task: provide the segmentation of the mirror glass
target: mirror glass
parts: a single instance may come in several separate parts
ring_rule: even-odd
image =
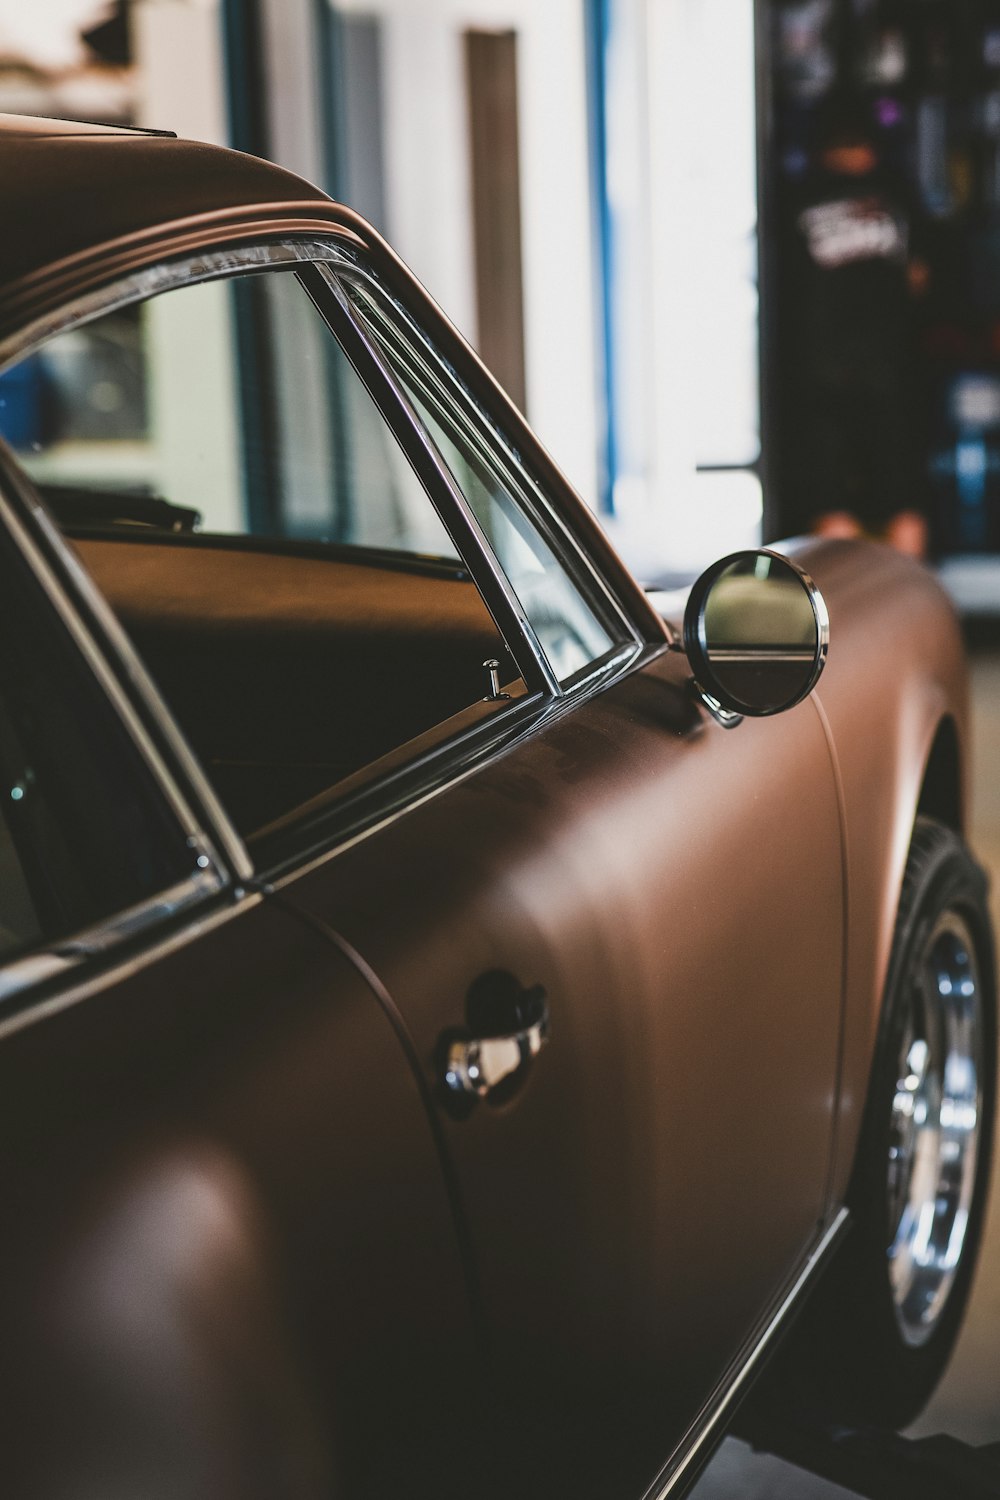
[[[821,596],[805,575],[788,560],[764,551],[739,554],[710,570],[691,595],[696,617],[686,623],[687,643],[699,684],[729,709],[751,715],[767,715],[794,705],[811,689],[822,667],[826,648],[826,618]]]

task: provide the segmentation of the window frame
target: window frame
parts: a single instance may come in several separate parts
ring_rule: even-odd
[[[37,946],[0,961],[0,1029],[42,990],[81,980],[88,971],[128,954],[135,945],[151,939],[226,894],[233,880],[222,850],[225,845],[212,818],[198,814],[181,778],[173,772],[141,718],[133,698],[98,637],[78,611],[67,587],[66,572],[83,572],[17,467],[0,443],[0,526],[29,572],[38,592],[39,609],[51,608],[65,630],[68,649],[79,654],[92,694],[104,696],[139,756],[147,792],[161,800],[191,852],[191,870],[187,877],[56,940],[42,937]]]
[[[433,437],[340,284],[353,278],[374,291],[374,301],[385,301],[397,319],[407,351],[423,364],[437,389],[433,403],[444,426],[450,423],[460,430],[483,464],[499,481],[532,530],[548,546],[570,584],[611,641],[608,650],[562,679],[558,678],[532,624],[517,601],[532,648],[544,663],[546,683],[556,696],[563,696],[641,643],[640,632],[569,530],[563,525],[513,444],[428,336],[406,306],[353,251],[343,251],[340,258],[345,264],[339,275],[326,263],[319,268],[347,319],[354,324],[372,360],[377,362],[395,387],[409,423],[442,460],[482,546],[501,574],[503,568]]]
[[[530,692],[558,692],[558,686],[521,605],[467,501],[422,423],[409,405],[383,359],[364,336],[336,282],[323,274],[327,266],[340,260],[309,261],[298,275],[333,337],[337,339],[413,469],[456,546],[460,559],[480,592]]]
[[[68,301],[57,313],[39,317],[0,344],[0,370],[34,352],[57,333],[82,326],[112,310],[187,286],[249,273],[294,272],[372,396],[456,544],[462,562],[490,610],[527,687],[498,712],[423,746],[413,761],[389,765],[343,797],[335,787],[287,817],[289,827],[250,854],[122,627],[16,461],[0,463],[0,483],[12,469],[68,596],[98,640],[132,707],[132,718],[158,782],[184,787],[199,825],[210,829],[236,883],[288,874],[324,854],[373,830],[468,774],[538,727],[666,649],[666,640],[597,567],[586,546],[552,502],[543,472],[537,480],[521,462],[518,445],[474,392],[475,357],[463,368],[461,340],[383,242],[361,243],[355,233],[333,227],[325,234],[289,231],[159,260]],[[601,622],[613,617],[621,634],[608,653],[560,684],[499,562],[454,477],[336,280],[337,265],[354,275],[367,274],[461,391],[470,423],[482,423],[520,470],[513,501],[557,554],[572,583]],[[409,297],[401,298],[392,284],[402,271]],[[424,330],[427,324],[446,340],[434,343]],[[459,358],[446,346],[448,334],[459,346]]]

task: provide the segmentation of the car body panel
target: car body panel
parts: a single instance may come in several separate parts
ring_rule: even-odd
[[[952,727],[958,749],[954,784],[932,810],[947,818],[952,808],[961,832],[966,798],[962,775],[968,742],[968,687],[959,622],[949,601],[930,571],[880,544],[810,540],[783,548],[817,580],[830,611],[831,647],[829,662],[813,696],[826,717],[833,743],[843,800],[848,896],[845,1029],[832,1200],[843,1202],[855,1154],[875,1047],[903,870],[934,742],[943,723]]]
[[[362,1457],[368,1481],[390,1490],[408,1475],[436,1474],[462,1448],[429,1417],[428,1396],[452,1401],[460,1429],[468,1429],[474,1359],[471,1324],[448,1199],[419,1089],[391,1027],[367,984],[332,946],[274,903],[248,901],[153,964],[127,968],[87,998],[8,1035],[0,1049],[0,1163],[6,1205],[3,1244],[3,1488],[26,1498],[86,1492],[231,1497],[358,1493]]]
[[[614,1475],[628,1494],[648,1485],[769,1301],[809,1248],[823,1214],[840,1025],[841,871],[838,859],[814,860],[815,848],[838,849],[839,817],[832,769],[820,720],[807,702],[776,726],[758,720],[729,735],[691,705],[684,660],[669,652],[450,789],[281,887],[286,898],[336,926],[382,978],[410,1029],[430,1083],[440,1083],[439,1039],[464,1021],[464,997],[477,976],[498,969],[548,991],[552,1036],[519,1093],[504,1105],[479,1104],[463,1119],[439,1104],[464,1195],[500,1382],[545,1491],[561,1475],[577,1495],[606,1493]]]

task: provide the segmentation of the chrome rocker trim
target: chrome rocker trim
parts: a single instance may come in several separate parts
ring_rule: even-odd
[[[850,1219],[849,1210],[841,1208],[823,1232],[704,1405],[642,1500],[674,1500],[686,1492],[708,1461],[726,1426],[776,1342],[789,1316],[813,1282],[847,1229]]]

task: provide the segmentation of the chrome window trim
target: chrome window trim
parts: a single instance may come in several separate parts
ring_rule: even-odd
[[[296,875],[315,862],[352,845],[376,828],[384,828],[406,812],[486,765],[548,718],[561,700],[550,700],[539,690],[514,697],[499,713],[456,733],[430,750],[383,773],[366,786],[348,794],[335,796],[337,784],[328,788],[329,804],[308,814],[292,808],[287,816],[289,827],[278,834],[253,834],[248,843],[257,858],[257,867],[275,887],[287,875]]]
[[[523,463],[518,450],[477,401],[457,371],[436,348],[404,304],[394,295],[355,249],[344,249],[322,267],[320,272],[355,323],[372,359],[386,366],[356,310],[336,284],[340,279],[333,267],[345,268],[349,277],[368,284],[395,312],[411,347],[438,386],[444,388],[444,406],[456,405],[462,430],[472,442],[486,466],[498,474],[511,497],[533,528],[546,542],[565,570],[568,581],[612,639],[608,654],[620,650],[630,642],[641,645],[644,639],[628,612],[556,510],[548,504],[543,489]],[[387,372],[424,442],[437,446],[391,370]],[[559,694],[576,690],[576,684],[570,689],[551,674]],[[477,426],[488,433],[492,442],[484,444],[478,439]],[[492,557],[492,547],[477,525],[483,545]],[[465,510],[475,519],[457,484]],[[586,666],[571,676],[575,679],[586,672]],[[528,629],[537,644],[537,636],[529,623]]]
[[[148,771],[153,784],[164,799],[191,851],[192,870],[190,875],[151,896],[53,944],[44,944],[27,954],[0,961],[0,1005],[16,995],[50,981],[87,959],[101,956],[194,905],[221,894],[229,881],[212,839],[199,822],[102,651],[68,598],[34,537],[10,501],[8,486],[24,498],[17,474],[4,456],[0,466],[0,521],[88,667],[96,692],[103,692]],[[40,512],[40,520],[52,528],[47,516]],[[56,532],[59,548],[65,545]]]
[[[206,817],[198,819],[180,786],[102,652],[51,574],[50,597],[100,676],[114,684],[115,703],[133,740],[189,836],[218,862],[213,843],[236,878],[248,878],[254,871],[244,844],[217,797],[125,631],[87,571],[45,509],[20,484],[20,473],[7,463],[1,463],[0,478],[18,488],[20,496],[32,512],[33,519],[70,580],[75,598],[97,624],[126,682],[154,724],[161,741],[179,767],[185,783],[194,792]],[[211,841],[203,830],[203,823],[211,829]]]
[[[414,441],[424,450],[433,443],[384,364],[338,286],[331,266],[341,267],[371,284],[401,317],[411,341],[423,348],[430,360],[448,371],[469,415],[491,433],[494,443],[516,468],[513,496],[532,524],[551,544],[557,556],[571,558],[570,579],[600,620],[610,612],[619,628],[640,647],[646,639],[576,537],[546,501],[543,489],[524,467],[514,444],[510,445],[446,359],[430,343],[405,305],[393,294],[358,251],[356,238],[332,225],[327,239],[312,233],[284,235],[227,249],[189,254],[141,269],[69,301],[56,312],[40,315],[0,342],[0,370],[28,355],[54,335],[69,328],[82,326],[102,315],[180,287],[230,277],[237,273],[283,266],[295,270],[315,263],[330,291],[355,326],[370,359],[382,370],[396,393],[400,416]],[[493,552],[471,516],[473,533],[490,569]],[[542,650],[527,619],[523,619],[528,641]],[[456,489],[449,471],[439,473],[443,487]],[[459,490],[453,497],[471,517],[467,503]],[[497,455],[489,454],[489,461],[495,465]],[[441,459],[436,467],[448,469]]]
[[[101,686],[167,802],[199,861],[204,856],[217,871],[222,867],[213,842],[169,768],[108,659],[72,602],[28,527],[16,511],[6,490],[11,490],[32,513],[32,519],[69,576],[81,600],[120,651],[128,683],[140,692],[147,708],[166,718],[171,751],[176,748],[194,766],[193,758],[173,728],[169,714],[122,629],[89,576],[44,509],[24,487],[19,470],[0,453],[0,516],[35,578]],[[241,864],[233,867],[238,875],[252,873],[243,850]],[[221,839],[221,847],[229,854],[228,840]],[[210,803],[218,804],[209,791]]]
[[[39,317],[0,343],[0,369],[30,353],[58,332],[85,324],[106,313],[175,289],[248,272],[285,268],[298,274],[335,338],[346,320],[377,380],[383,381],[395,420],[385,417],[409,457],[433,471],[430,481],[439,504],[443,503],[487,572],[493,601],[519,646],[508,644],[530,690],[540,688],[547,700],[532,712],[517,703],[511,709],[511,730],[470,767],[446,744],[433,758],[433,770],[404,806],[372,813],[361,826],[331,830],[280,867],[280,884],[354,844],[462,780],[506,749],[512,741],[557,717],[569,706],[657,656],[666,646],[647,641],[571,532],[543,498],[527,500],[521,486],[534,494],[538,485],[524,473],[513,494],[533,527],[583,567],[600,588],[599,620],[611,609],[625,637],[589,670],[584,668],[567,684],[559,684],[534,631],[454,477],[360,325],[333,271],[343,266],[357,277],[364,267],[333,226],[327,239],[313,233],[287,235],[226,249],[185,255],[132,273],[69,302],[56,313]],[[139,701],[205,815],[203,821],[238,881],[252,879],[256,866],[121,625],[46,510],[23,483],[17,464],[0,458],[0,476],[15,488],[71,585],[74,599],[100,628],[112,663],[111,669],[90,635],[83,631],[90,648],[113,680],[114,668]],[[126,723],[164,792],[172,787],[186,808],[176,781],[120,686],[116,696],[129,711]],[[486,425],[503,451],[517,458],[461,381],[454,377],[472,414]],[[415,320],[375,276],[374,283],[426,346]],[[59,613],[77,617],[53,576]],[[313,267],[323,286],[311,291],[308,271]],[[451,366],[429,346],[430,355],[450,371]],[[205,839],[192,816],[192,837]],[[477,569],[470,570],[482,592],[484,580]],[[535,509],[540,505],[547,523],[539,526]],[[574,569],[570,581],[581,587]]]
[[[259,891],[237,889],[232,892],[233,900],[225,904],[200,905],[191,912],[190,919],[181,926],[167,931],[157,927],[151,941],[97,970],[84,968],[82,960],[60,962],[56,951],[39,953],[41,972],[27,979],[20,989],[2,993],[0,1000],[0,1042],[38,1022],[60,1013],[127,979],[262,903],[265,898]],[[64,978],[69,985],[34,998],[33,991],[43,985]],[[6,979],[6,970],[0,970],[0,975]],[[28,965],[28,957],[18,962]]]
[[[206,868],[144,901],[117,913],[114,917],[46,946],[0,964],[0,1008],[5,1008],[10,1001],[37,987],[74,977],[86,963],[101,959],[129,940],[138,939],[190,907],[220,893],[224,886],[214,870]]]
[[[268,889],[279,891],[383,831],[453,787],[463,783],[493,763],[511,747],[569,714],[579,706],[579,689],[538,704],[536,695],[515,702],[504,716],[503,724],[511,726],[509,736],[497,735],[494,744],[479,753],[471,764],[463,764],[453,743],[441,747],[429,772],[425,769],[422,782],[402,806],[385,808],[382,812],[345,829],[321,830],[310,846],[307,842],[308,829],[319,827],[319,820],[302,822],[303,847],[295,859],[277,860],[267,866],[263,873]],[[636,652],[629,648],[605,665],[586,686],[590,697],[596,685],[608,687],[664,654],[668,646],[664,644],[644,643]]]
[[[327,261],[313,264],[321,279],[321,287],[311,286],[304,276],[303,280],[316,306],[371,395],[404,453],[426,488],[467,569],[483,597],[530,691],[538,686],[555,696],[560,690],[538,638],[465,497],[421,421],[400,393],[396,380],[378,350],[373,347]]]
[[[17,359],[25,357],[57,333],[86,324],[100,316],[182,286],[226,278],[241,272],[284,266],[294,270],[300,264],[320,260],[341,258],[337,245],[311,236],[288,236],[231,248],[187,255],[148,266],[70,300],[56,311],[38,316],[0,342],[0,372]]]

